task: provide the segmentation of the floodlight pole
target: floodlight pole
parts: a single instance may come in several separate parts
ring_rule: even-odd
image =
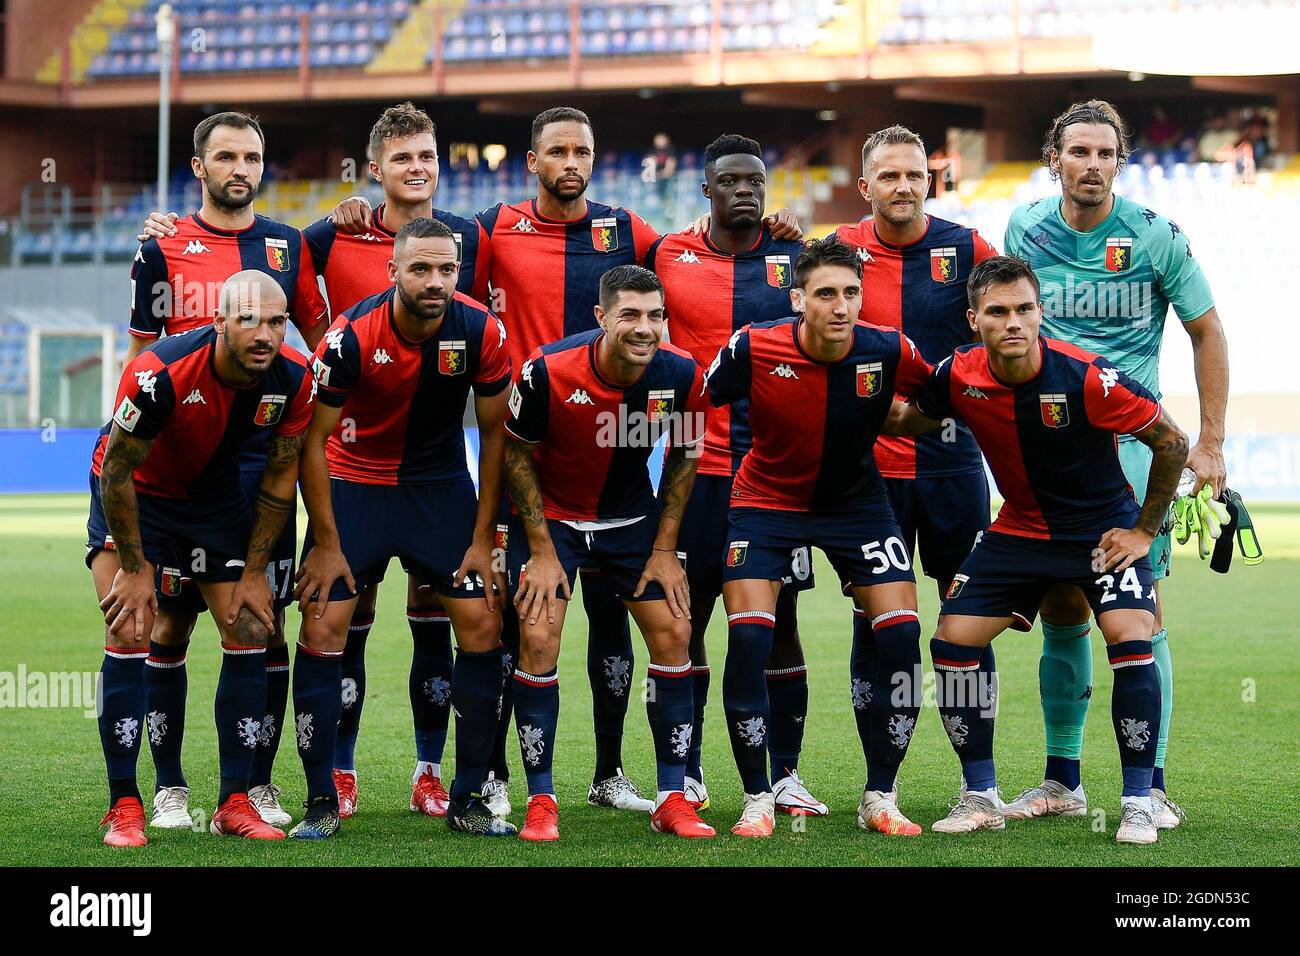
[[[156,29],[160,85],[157,164],[157,196],[156,209],[163,212],[167,209],[169,145],[169,130],[171,67],[174,33],[174,23],[172,7],[169,3],[164,3],[159,7],[156,17]]]

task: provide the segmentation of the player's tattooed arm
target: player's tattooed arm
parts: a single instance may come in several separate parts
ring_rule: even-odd
[[[135,437],[114,424],[111,431],[101,467],[100,490],[105,515],[122,568],[130,574],[138,573],[146,566],[141,543],[138,506],[133,479],[134,471],[144,463],[152,448],[152,440]]]
[[[550,544],[549,535],[547,531],[539,478],[533,456],[536,446],[507,435],[505,446],[505,469],[514,508],[522,520],[529,537],[530,545],[534,542],[534,532],[540,532],[536,540],[545,546]]]
[[[337,407],[318,401],[302,447],[298,476],[313,536],[313,548],[305,555],[297,573],[294,595],[299,601],[300,612],[306,613],[308,604],[315,599],[316,607],[314,618],[320,619],[328,603],[328,595],[335,582],[342,579],[352,593],[356,591],[355,581],[342,550],[333,510],[325,442],[341,418],[342,406]]]
[[[649,581],[658,582],[663,589],[671,612],[675,618],[690,618],[690,594],[685,572],[677,555],[676,548],[681,519],[698,469],[699,457],[683,446],[671,446],[667,454],[660,483],[660,518],[654,544],[633,596],[640,597]]]
[[[1098,549],[1100,556],[1096,569],[1099,573],[1112,570],[1123,571],[1148,554],[1152,542],[1159,531],[1175,493],[1178,481],[1187,458],[1189,443],[1187,437],[1162,408],[1157,422],[1135,436],[1153,450],[1153,461],[1149,472],[1147,490],[1138,521],[1133,528],[1112,528],[1101,537]]]
[[[541,614],[545,612],[548,624],[555,624],[557,591],[560,599],[571,600],[571,592],[567,576],[559,560],[548,531],[540,485],[540,480],[533,457],[536,446],[506,435],[505,468],[514,507],[524,524],[530,552],[526,573],[522,574],[514,600],[519,618],[530,626],[536,625]]]
[[[269,631],[275,630],[274,596],[265,573],[274,546],[294,505],[294,488],[297,480],[299,456],[303,441],[303,435],[289,436],[274,435],[272,439],[265,470],[255,498],[254,519],[243,573],[234,590],[227,613],[227,624],[238,627],[251,627],[256,620]]]

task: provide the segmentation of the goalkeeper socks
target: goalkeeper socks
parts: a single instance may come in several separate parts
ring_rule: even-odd
[[[233,793],[246,793],[266,702],[266,648],[262,646],[233,645],[222,641],[223,652],[216,693],[215,709],[221,786],[219,806]]]
[[[450,715],[453,665],[450,618],[443,609],[407,608],[407,617],[413,640],[413,650],[408,682],[408,690],[413,720],[417,761],[440,765],[444,752]]]
[[[136,769],[140,747],[140,738],[145,715],[144,704],[144,675],[145,661],[149,651],[148,647],[126,648],[106,646],[100,674],[100,709],[98,724],[109,782],[110,808],[122,797],[141,797],[136,782]]]
[[[983,648],[952,644],[935,636],[930,643],[935,678],[936,698],[944,728],[961,763],[966,791],[984,793],[997,787],[993,754],[994,724],[993,708],[987,705],[987,691],[993,676],[982,668]]]
[[[1150,641],[1126,641],[1107,646],[1107,653],[1114,676],[1112,696],[1112,720],[1119,748],[1123,780],[1123,797],[1149,797],[1155,761],[1155,742],[1158,738],[1161,707],[1160,685],[1154,662]]]
[[[280,644],[274,647],[268,647],[266,654],[266,678],[267,684],[266,711],[263,717],[249,783],[251,787],[269,784],[281,737],[289,690],[290,678],[289,654],[287,644]]]
[[[758,794],[770,791],[766,754],[770,711],[763,665],[770,657],[773,641],[775,615],[767,611],[749,610],[728,615],[728,646],[723,679],[724,712],[734,757],[741,776],[745,794]]]
[[[651,662],[648,668],[649,685],[646,706],[654,744],[657,769],[657,789],[659,793],[684,791],[685,765],[691,740],[693,710],[691,665],[688,661],[680,665],[668,665]]]
[[[456,736],[455,743],[456,773],[449,796],[460,805],[473,794],[479,792],[486,774],[497,726],[498,709],[504,681],[502,658],[503,648],[499,647],[487,652],[470,652],[462,650],[457,653],[451,683],[451,704],[456,716]]]
[[[869,765],[871,754],[871,704],[874,694],[874,684],[876,677],[878,652],[868,613],[856,607],[853,612],[853,633],[850,663],[851,687],[851,699],[856,724],[865,760]]]
[[[896,609],[870,620],[877,646],[876,692],[870,705],[871,738],[866,789],[887,793],[893,791],[898,770],[905,756],[920,713],[921,697],[920,618],[914,609]]]
[[[623,762],[621,748],[634,663],[628,612],[621,599],[615,595],[602,574],[585,571],[581,573],[581,593],[589,625],[588,633],[587,666],[592,695],[596,750],[595,783],[616,775]]]
[[[698,781],[702,781],[702,745],[706,706],[710,684],[711,673],[709,664],[693,666],[692,673],[693,711],[692,730],[685,771],[686,776]]]
[[[334,755],[342,702],[339,692],[343,652],[330,652],[312,649],[298,643],[292,675],[292,690],[294,706],[297,749],[306,775],[308,803],[319,797],[328,797],[334,809],[338,809],[338,798],[332,774]]]
[[[1161,783],[1157,788],[1163,790],[1163,768],[1165,764],[1173,706],[1174,690],[1174,674],[1171,656],[1167,639],[1167,629],[1162,629],[1151,638],[1153,657],[1160,684],[1161,702],[1160,729],[1155,755],[1156,766],[1160,769]]]
[[[771,778],[774,782],[797,772],[808,708],[808,678],[806,665],[801,664],[795,667],[765,670],[764,675],[768,695],[770,716],[770,732],[768,744]]]
[[[554,795],[552,771],[553,754],[560,703],[557,671],[553,668],[546,673],[534,675],[517,669],[514,675],[516,724],[530,796],[542,794]]]
[[[1039,669],[1040,694],[1045,724],[1047,763],[1044,778],[1054,780],[1072,790],[1079,785],[1079,765],[1081,760],[1084,726],[1092,690],[1092,662],[1088,623],[1073,625],[1055,625],[1043,621],[1044,640]]]
[[[334,767],[341,770],[355,771],[354,754],[366,689],[365,652],[368,635],[373,625],[373,616],[354,617],[349,625],[345,647],[340,658],[341,706],[334,755]]]
[[[177,645],[167,645],[151,642],[143,673],[143,684],[145,723],[156,773],[156,789],[187,786],[181,764],[187,694],[186,652],[189,644],[187,640]]]

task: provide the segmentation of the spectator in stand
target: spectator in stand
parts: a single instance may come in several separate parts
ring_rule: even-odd
[[[1197,151],[1198,159],[1202,162],[1214,162],[1231,161],[1220,158],[1220,151],[1227,147],[1235,146],[1240,137],[1236,129],[1231,127],[1226,116],[1221,114],[1215,114],[1207,120],[1205,129],[1198,142]]]
[[[1248,124],[1243,145],[1249,145],[1252,151],[1254,160],[1257,165],[1262,164],[1272,151],[1269,140],[1269,122],[1262,112],[1256,112]]]
[[[1141,137],[1149,147],[1159,150],[1176,147],[1182,138],[1182,130],[1180,126],[1169,118],[1163,107],[1157,106],[1153,109],[1151,120],[1142,129]]]
[[[676,175],[678,161],[677,152],[666,132],[655,133],[652,149],[643,160],[643,176],[648,182],[653,183],[661,206],[668,204],[673,179]]]

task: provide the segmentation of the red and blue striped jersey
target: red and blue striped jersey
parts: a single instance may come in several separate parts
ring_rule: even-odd
[[[735,331],[748,324],[776,320],[793,314],[790,296],[794,263],[803,247],[799,241],[774,240],[765,226],[755,248],[735,255],[719,251],[707,235],[676,233],[664,236],[653,245],[645,263],[664,283],[669,336],[674,344],[691,354],[702,366],[709,364]],[[731,477],[751,445],[747,398],[733,404],[709,409],[699,473]]]
[[[326,317],[326,310],[302,233],[296,228],[257,214],[251,226],[241,230],[228,230],[212,227],[196,213],[176,221],[176,236],[148,240],[140,245],[131,269],[132,309],[129,331],[135,336],[153,339],[164,333],[172,335],[212,323],[221,287],[230,276],[247,269],[268,273],[284,290],[291,318],[300,330],[314,327]]]
[[[1043,336],[1040,340],[1043,367],[1034,379],[1011,387],[993,376],[984,345],[967,345],[936,367],[928,385],[916,399],[917,410],[934,419],[955,415],[967,423],[987,455],[997,486],[1005,501],[991,528],[1011,535],[1048,540],[1096,540],[1111,527],[1132,527],[1140,514],[1138,503],[1121,467],[1117,449],[1117,435],[1143,432],[1159,418],[1162,407],[1146,389],[1105,359],[1070,344]]]
[[[937,363],[973,339],[967,316],[966,282],[974,266],[998,252],[973,229],[935,217],[927,217],[927,232],[917,241],[902,247],[885,242],[878,237],[872,219],[837,228],[837,236],[856,251],[863,264],[862,322],[899,329],[909,337],[928,362]],[[958,424],[952,441],[943,441],[941,433],[912,437],[881,436],[875,447],[875,459],[882,475],[892,478],[932,477],[983,472],[980,451],[968,428]]]
[[[393,284],[388,276],[387,264],[392,258],[395,233],[385,226],[383,220],[385,204],[381,204],[374,210],[372,227],[366,233],[357,235],[338,231],[328,217],[306,227],[304,234],[316,273],[324,279],[331,315],[337,317],[363,299],[381,292]],[[456,290],[481,302],[487,303],[487,280],[490,263],[490,247],[480,223],[434,208],[433,218],[445,224],[452,231],[460,264]]]
[[[864,504],[887,503],[884,486],[870,452],[890,409],[893,394],[912,396],[924,385],[932,368],[899,330],[856,324],[848,355],[831,364],[809,357],[799,342],[800,319],[794,317],[739,329],[721,349],[707,373],[711,403],[721,405],[748,398],[753,445],[738,469],[733,484],[731,506],[818,512],[857,509]]]
[[[404,338],[393,320],[394,286],[381,293],[362,300],[334,321],[317,347],[313,361],[321,403],[344,409],[338,426],[326,442],[330,476],[359,483],[385,485],[439,482],[468,477],[463,419],[470,390],[481,397],[499,394],[511,381],[505,329],[486,307],[456,292],[435,335],[419,343]]]
[[[112,423],[135,437],[154,440],[149,455],[133,475],[137,491],[165,498],[197,498],[239,493],[239,448],[257,435],[302,435],[310,421],[317,389],[305,355],[284,344],[267,372],[257,383],[239,388],[220,379],[214,364],[217,330],[210,326],[170,336],[142,351],[128,364],[119,383],[114,416],[103,430],[92,460],[92,473],[99,475]]]
[[[535,456],[546,517],[570,521],[602,521],[641,517],[657,513],[657,507],[647,462],[656,442],[665,434],[678,445],[691,445],[701,440],[706,406],[703,370],[687,352],[663,342],[638,381],[628,387],[611,383],[598,372],[595,354],[604,331],[598,330],[575,335],[536,349],[522,366],[511,395],[507,431],[519,440],[538,445]]]
[[[497,204],[476,216],[492,246],[490,281],[493,307],[510,331],[512,360],[518,368],[534,349],[574,334],[598,328],[593,309],[599,300],[599,279],[608,270],[618,265],[643,263],[651,245],[659,238],[658,232],[631,211],[588,201],[586,216],[567,222],[545,219],[538,213],[535,199],[509,205]]]

